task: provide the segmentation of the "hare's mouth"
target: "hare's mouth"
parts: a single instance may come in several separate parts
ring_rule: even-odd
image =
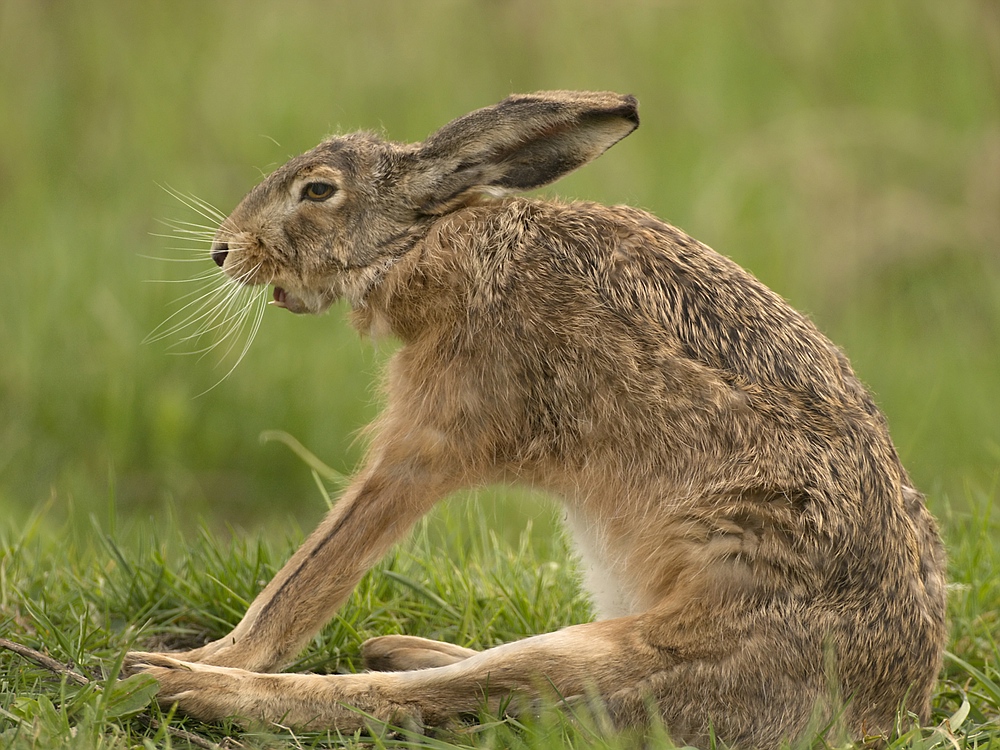
[[[273,292],[273,298],[271,304],[281,308],[286,309],[295,314],[302,314],[310,312],[309,308],[303,300],[279,286],[275,286]]]
[[[308,289],[297,289],[291,292],[288,288],[275,284],[270,304],[297,314],[320,314],[326,311],[337,298],[333,295]]]

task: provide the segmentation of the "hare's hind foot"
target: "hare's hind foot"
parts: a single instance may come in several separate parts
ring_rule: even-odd
[[[511,701],[559,700],[588,693],[607,694],[618,684],[635,682],[659,663],[659,656],[637,646],[634,620],[628,619],[579,625],[479,652],[423,639],[399,636],[376,639],[365,646],[368,661],[394,667],[426,665],[433,661],[449,661],[448,665],[397,671],[376,671],[357,674],[265,674],[242,669],[181,661],[164,654],[149,654],[130,663],[131,672],[148,674],[160,683],[158,701],[165,706],[176,705],[181,712],[206,721],[235,717],[303,729],[327,728],[345,732],[382,724],[407,727],[445,725],[458,716],[483,710],[499,711]]]
[[[479,652],[444,642],[403,635],[388,635],[368,639],[361,647],[363,662],[366,669],[383,672],[398,671],[407,671],[446,666],[474,656]]]

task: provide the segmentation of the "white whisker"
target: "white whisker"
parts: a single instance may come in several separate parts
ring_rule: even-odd
[[[219,223],[225,220],[226,215],[208,201],[193,194],[188,194],[188,198],[213,216],[218,219]]]
[[[184,228],[192,230],[200,230],[209,233],[213,233],[217,230],[219,222],[211,224],[204,224],[176,219],[160,219],[158,222],[170,228]]]
[[[210,270],[205,271],[194,277],[187,279],[150,279],[144,280],[144,283],[161,284],[186,284],[209,280],[218,276],[218,272]],[[171,262],[171,261],[186,262],[182,259],[170,259],[156,258],[156,260]]]
[[[199,395],[204,395],[223,383],[235,370],[245,357],[258,333],[267,307],[266,300],[266,286],[262,292],[254,294],[247,306],[243,308],[245,313],[243,317],[243,321],[239,327],[241,332],[245,329],[247,320],[252,316],[249,332],[242,348],[234,363],[218,381]],[[232,347],[226,350],[228,354]],[[256,311],[252,312],[255,305]]]
[[[191,225],[185,226],[172,222],[160,221],[165,227],[175,234],[181,234],[198,237],[211,238],[219,231],[219,227],[196,225]]]
[[[147,337],[148,341],[156,341],[167,335],[172,335],[178,328],[182,328],[198,320],[195,316],[207,307],[211,307],[210,303],[212,299],[224,294],[226,290],[226,284],[220,285],[214,282],[218,275],[213,273],[213,279],[208,283],[178,299],[178,303],[189,299],[189,301],[169,316],[149,335],[155,338]],[[177,318],[194,306],[204,302],[206,304],[190,314],[190,316],[168,330],[161,333],[161,329],[173,320]]]
[[[219,301],[205,318],[198,332],[181,340],[199,339],[208,333],[222,329],[230,322],[239,318],[243,313],[243,309],[236,308],[239,298],[246,288],[237,280],[226,285],[224,298]],[[232,330],[229,330],[216,342],[209,347],[207,351],[215,348],[232,335]],[[258,269],[254,269],[249,273],[254,273]],[[223,356],[227,355],[229,350],[227,349]]]
[[[215,341],[205,348],[190,352],[194,354],[205,354],[220,346],[224,342],[232,337],[237,326],[229,324],[242,318],[245,314],[246,309],[252,302],[243,303],[243,307],[238,307],[240,295],[245,290],[235,287],[233,293],[230,294],[212,310],[212,314],[205,319],[198,331],[180,339],[179,343],[191,340],[199,340],[208,334],[216,331],[228,329]],[[222,355],[227,356],[232,345]]]
[[[244,289],[228,281],[224,286],[218,288],[212,292],[212,304],[203,306],[196,317],[188,322],[192,324],[199,323],[197,330],[190,334],[181,338],[178,343],[199,339],[220,328],[231,319],[231,310],[234,303]],[[198,350],[190,353],[201,353],[206,350]],[[209,348],[214,348],[218,343]]]
[[[161,262],[179,263],[190,263],[194,262],[201,263],[205,262],[207,255],[203,249],[197,249],[173,246],[169,246],[163,249],[166,250],[191,254],[194,257],[185,258],[154,256],[141,253],[137,255],[143,259]]]
[[[204,218],[221,224],[225,220],[226,216],[206,202],[189,195],[184,194],[174,189],[168,185],[163,185],[162,188],[170,195],[190,209]]]
[[[216,348],[229,341],[220,359],[226,358],[235,348],[245,325],[246,320],[255,302],[256,297],[252,296],[239,307],[236,307],[236,298],[232,299],[228,306],[228,313],[224,319],[220,320],[215,327],[219,328],[228,325],[228,329],[212,346],[208,351]]]
[[[203,264],[192,277],[183,279],[152,279],[150,283],[194,285],[171,303],[172,312],[145,337],[145,343],[169,340],[168,353],[194,355],[200,358],[210,355],[217,359],[215,367],[226,366],[226,373],[208,391],[223,382],[245,358],[261,327],[269,298],[267,287],[256,278],[262,266],[247,263],[236,241],[228,248],[227,274],[220,271],[212,261],[208,251],[217,239],[228,240],[231,234],[220,228],[227,217],[214,206],[201,198],[161,185],[163,190],[199,217],[192,221],[175,219],[158,221],[167,231],[150,235],[177,243],[165,249],[178,255],[169,257],[141,256],[159,262]]]
[[[196,241],[205,242],[210,244],[214,239],[214,233],[211,235],[199,235],[192,232],[184,232],[181,230],[175,230],[175,234],[150,233],[150,236],[161,238],[189,241]]]

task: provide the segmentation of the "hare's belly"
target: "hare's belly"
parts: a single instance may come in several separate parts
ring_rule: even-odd
[[[598,619],[606,619],[635,613],[645,609],[636,593],[635,582],[626,579],[624,554],[611,548],[599,525],[594,523],[576,509],[567,508],[565,520],[572,537],[575,551],[579,557],[584,585],[592,598]]]

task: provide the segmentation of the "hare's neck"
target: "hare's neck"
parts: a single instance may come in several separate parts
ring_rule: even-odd
[[[417,242],[388,267],[364,298],[352,303],[353,311],[352,322],[361,333],[375,337],[395,336],[407,343],[442,325],[456,315],[456,304],[461,295],[463,273],[453,263],[445,246],[437,240],[436,233],[432,231],[430,235]]]

